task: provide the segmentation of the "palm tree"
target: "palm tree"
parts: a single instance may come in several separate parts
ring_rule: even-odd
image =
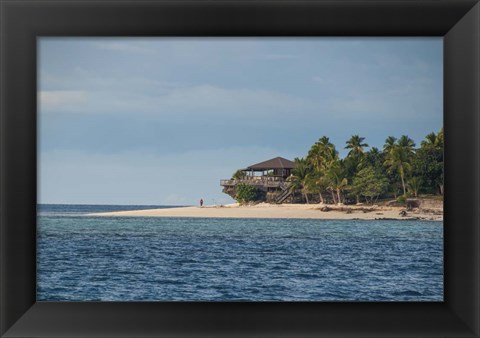
[[[443,127],[437,135],[433,132],[429,134],[425,137],[425,140],[421,142],[421,147],[424,148],[434,148],[439,149],[443,148]]]
[[[386,158],[384,164],[388,169],[389,173],[398,172],[400,176],[404,195],[406,195],[405,176],[406,172],[411,170],[411,161],[413,156],[415,152],[415,144],[413,140],[406,135],[402,135],[397,141],[395,137],[390,136],[386,139],[384,147],[384,151]]]
[[[419,177],[415,177],[417,176],[410,178],[407,183],[408,185],[409,190],[413,193],[415,197],[418,197],[418,193],[421,187],[422,183],[422,179]]]
[[[444,129],[443,126],[437,135],[437,138],[439,146],[443,147],[444,141]]]
[[[335,147],[330,141],[328,137],[324,136],[317,142],[320,152],[321,156],[328,162],[332,161],[338,157],[338,152],[337,152]]]
[[[319,202],[322,204],[324,204],[324,200],[322,192],[328,188],[328,177],[325,175],[321,175],[323,176],[317,176],[315,180],[315,182],[318,194],[319,194]]]
[[[365,138],[358,135],[352,135],[350,139],[346,143],[345,149],[350,149],[349,153],[345,159],[344,166],[346,168],[348,180],[352,181],[357,175],[363,166],[365,162],[365,157],[364,148],[369,146],[368,144],[363,142]],[[360,195],[355,193],[356,197],[357,204],[360,203]]]
[[[376,158],[380,156],[380,151],[377,147],[373,147],[369,150],[368,154],[373,158]]]
[[[289,180],[290,182],[289,189],[293,192],[297,190],[301,190],[306,200],[307,204],[309,204],[308,194],[312,188],[312,176],[311,169],[309,166],[308,162],[304,159],[295,158],[296,167],[292,170],[292,174]]]
[[[330,142],[329,138],[323,135],[311,148],[307,156],[307,161],[318,171],[323,171],[328,165],[328,163],[335,159],[338,155],[334,145]]]
[[[443,126],[437,135],[437,140],[439,148],[442,153],[442,161],[443,163],[443,159],[444,139],[444,129]],[[437,181],[440,191],[440,194],[443,195],[444,193],[444,178],[443,169],[442,167],[442,172],[440,176]]]
[[[313,144],[308,153],[306,159],[309,164],[317,171],[320,171],[321,169],[324,165],[324,159],[321,153],[320,148],[318,142],[314,143],[316,144]]]
[[[433,131],[426,136],[424,141],[421,142],[421,146],[424,148],[435,147],[438,145],[438,140],[437,136]]]
[[[358,136],[360,135],[352,135],[350,139],[346,142],[346,146],[345,149],[350,149],[350,150],[347,156],[356,157],[358,157],[364,154],[364,148],[369,146],[368,145],[368,144],[362,142],[366,139],[363,137]]]
[[[330,167],[327,173],[327,176],[329,180],[329,185],[328,187],[332,193],[332,198],[336,204],[342,203],[341,192],[343,189],[347,187],[348,183],[343,166],[343,160],[338,160],[333,162]]]
[[[304,194],[307,204],[309,204],[309,197],[308,199],[309,194],[318,193],[319,191],[319,187],[317,184],[317,179],[315,175],[311,172],[310,171],[305,178],[302,183],[303,187],[302,191]]]
[[[383,166],[384,160],[384,153],[381,152],[378,148],[374,147],[372,147],[366,154],[366,163],[372,166],[377,170],[381,170],[380,167]]]
[[[397,142],[398,146],[404,149],[405,149],[405,151],[412,155],[414,154],[415,148],[415,143],[412,139],[405,135],[402,135],[398,140]]]
[[[395,137],[391,136],[390,136],[385,140],[385,144],[383,150],[385,153],[389,153],[395,145],[397,140]]]
[[[395,171],[399,173],[402,183],[403,191],[403,195],[407,195],[407,191],[405,187],[405,175],[406,171],[411,171],[410,159],[411,161],[411,155],[408,148],[399,146],[400,145],[396,144],[392,148],[386,155],[386,159],[384,164],[388,169],[389,172],[393,172]]]
[[[416,162],[420,164],[421,171],[420,174],[426,174],[428,183],[434,183],[440,189],[440,193],[442,193],[443,185],[443,180],[441,180],[440,173],[443,172],[443,127],[438,134],[433,133],[429,133],[421,143],[421,147],[418,153],[421,160]],[[432,168],[437,168],[437,172],[435,173],[437,177],[432,179]]]
[[[329,137],[323,136],[312,146],[306,158],[307,162],[314,169],[310,175],[309,191],[318,193],[320,203],[324,203],[324,199],[322,193],[328,186],[328,179],[326,175],[327,170],[332,162],[338,159],[338,153],[334,145],[330,142]]]

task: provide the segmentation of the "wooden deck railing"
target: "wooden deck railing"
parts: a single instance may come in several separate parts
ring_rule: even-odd
[[[256,177],[252,178],[235,180],[220,180],[220,186],[235,186],[238,184],[243,184],[259,186],[266,187],[278,188],[282,188],[285,186],[283,178],[279,177]]]

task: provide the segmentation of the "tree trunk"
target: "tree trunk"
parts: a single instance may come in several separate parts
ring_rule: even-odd
[[[338,203],[339,205],[341,202],[341,198],[340,189],[337,188]]]
[[[400,175],[401,177],[402,184],[404,196],[406,196],[406,191],[404,179],[403,175],[402,174]]]
[[[443,195],[444,195],[444,185],[443,184],[439,184],[440,194]]]
[[[324,204],[324,201],[322,193],[320,191],[319,195],[319,199],[321,204]]]
[[[306,199],[306,203],[309,204],[308,194],[306,193],[304,193],[305,199]]]
[[[360,195],[357,194],[356,197],[356,204],[360,204]]]
[[[331,190],[331,192],[334,204],[337,204],[337,202],[334,190]]]

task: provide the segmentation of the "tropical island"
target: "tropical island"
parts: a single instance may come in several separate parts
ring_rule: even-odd
[[[367,151],[368,145],[363,137],[354,134],[345,144],[348,153],[344,158],[340,158],[339,153],[328,137],[323,136],[310,147],[306,156],[293,161],[280,157],[257,163],[236,171],[230,179],[222,179],[219,184],[223,187],[223,191],[238,202],[227,205],[217,205],[116,212],[93,214],[99,216],[183,217],[252,218],[307,218],[330,219],[400,219],[443,220],[444,137],[443,128],[437,133],[433,132],[427,135],[418,148],[413,140],[404,134],[399,138],[388,136],[382,150],[373,147]]]
[[[373,146],[368,152],[364,149],[368,147],[364,137],[353,135],[346,143],[345,149],[350,150],[345,158],[340,158],[337,149],[326,136],[321,137],[310,149],[305,157],[297,158],[293,161],[278,157],[237,170],[230,180],[221,180],[220,184],[224,192],[242,204],[265,202],[272,203],[300,203],[343,204],[347,205],[364,203],[373,204],[381,200],[394,200],[400,205],[406,205],[409,198],[427,198],[443,201],[443,152],[444,146],[443,129],[437,134],[432,132],[425,137],[419,148],[415,148],[415,142],[405,134],[398,139],[390,135],[386,140],[382,151]]]

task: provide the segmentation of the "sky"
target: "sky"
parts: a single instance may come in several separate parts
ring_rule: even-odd
[[[229,178],[238,169],[278,156],[292,160],[306,155],[311,145],[325,134],[335,144],[342,157],[346,155],[345,141],[355,134],[365,137],[365,143],[381,149],[387,136],[409,135],[418,145],[429,132],[438,132],[443,125],[443,42],[441,38],[103,38],[61,38],[43,37],[38,42],[38,61],[39,203],[162,205],[195,205],[202,197],[206,205],[233,203],[232,199],[222,191],[218,181]]]

